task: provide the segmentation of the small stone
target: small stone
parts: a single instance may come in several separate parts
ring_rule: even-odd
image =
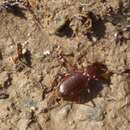
[[[30,107],[30,110],[35,111],[36,109],[36,107]]]
[[[29,44],[28,40],[23,43],[22,44],[23,48],[27,46],[27,44]]]
[[[92,36],[92,41],[95,42],[97,41],[97,38],[94,36]]]
[[[31,123],[28,125],[28,126],[26,130],[41,130],[41,127],[39,123],[35,122]]]
[[[75,129],[76,127],[75,121],[73,120],[69,121],[68,123],[71,129]]]
[[[47,50],[42,53],[45,55],[50,55],[50,52],[51,51]]]
[[[77,113],[76,114],[77,120],[82,121],[89,120],[98,121],[102,121],[104,118],[104,109],[103,108],[99,106],[93,107],[82,105],[81,104],[77,110]]]
[[[51,112],[51,119],[55,121],[55,122],[59,122],[65,120],[71,108],[71,105],[66,105],[65,107],[56,109]]]
[[[23,50],[22,48],[22,54],[25,55],[26,54],[28,50],[24,48]]]
[[[18,123],[18,126],[19,130],[28,130],[26,129],[29,122],[29,119],[20,119]]]
[[[46,55],[44,55],[40,53],[36,53],[35,55],[34,53],[34,58],[37,59],[41,60],[46,57],[44,56]]]

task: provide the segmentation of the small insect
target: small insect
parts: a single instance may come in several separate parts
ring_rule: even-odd
[[[88,66],[84,71],[78,71],[65,77],[59,86],[54,92],[54,95],[56,95],[56,97],[60,98],[60,99],[73,101],[80,102],[81,93],[86,90],[91,93],[90,90],[92,82],[93,82],[104,79],[104,75],[107,71],[107,69],[106,65],[103,64],[98,62],[97,62],[93,63],[94,64]]]

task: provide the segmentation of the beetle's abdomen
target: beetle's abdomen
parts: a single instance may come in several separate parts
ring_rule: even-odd
[[[59,92],[60,96],[64,98],[68,98],[71,97],[69,98],[75,97],[80,95],[78,94],[80,94],[82,90],[86,88],[88,84],[88,78],[82,74],[81,73],[77,73],[73,75],[72,75],[69,77],[64,81],[62,83],[59,88]]]

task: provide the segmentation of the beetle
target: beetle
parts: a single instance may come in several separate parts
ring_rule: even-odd
[[[56,89],[57,90],[55,90],[53,95],[57,95],[55,96],[63,100],[68,100],[73,101],[80,102],[81,92],[82,94],[82,92],[87,90],[89,93],[91,86],[91,84],[96,81],[103,80],[104,80],[105,73],[106,73],[108,69],[107,69],[106,65],[103,64],[99,62],[96,62],[86,67],[86,69],[82,71],[77,71],[72,74],[70,74],[64,77],[63,81],[60,84]]]

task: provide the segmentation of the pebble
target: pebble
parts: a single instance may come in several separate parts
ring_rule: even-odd
[[[50,55],[51,51],[50,53],[50,50],[47,50],[43,52],[43,55]]]
[[[22,50],[22,54],[25,55],[26,54],[28,50],[25,48]]]
[[[39,123],[35,122],[31,123],[30,123],[27,129],[28,130],[41,130],[42,129]]]
[[[104,118],[104,109],[100,106],[93,107],[82,105],[80,105],[77,110],[76,117],[78,121],[83,121],[87,120],[94,121],[102,121]]]
[[[71,108],[71,105],[67,105],[62,108],[58,107],[60,108],[54,109],[51,113],[51,119],[55,121],[55,122],[59,122],[65,120]]]
[[[29,122],[29,120],[27,119],[20,119],[18,123],[18,126],[19,130],[28,130],[26,129]]]
[[[42,53],[38,53],[34,54],[34,58],[38,60],[38,59],[41,60],[50,55],[51,53],[51,51],[50,50],[46,50]]]

